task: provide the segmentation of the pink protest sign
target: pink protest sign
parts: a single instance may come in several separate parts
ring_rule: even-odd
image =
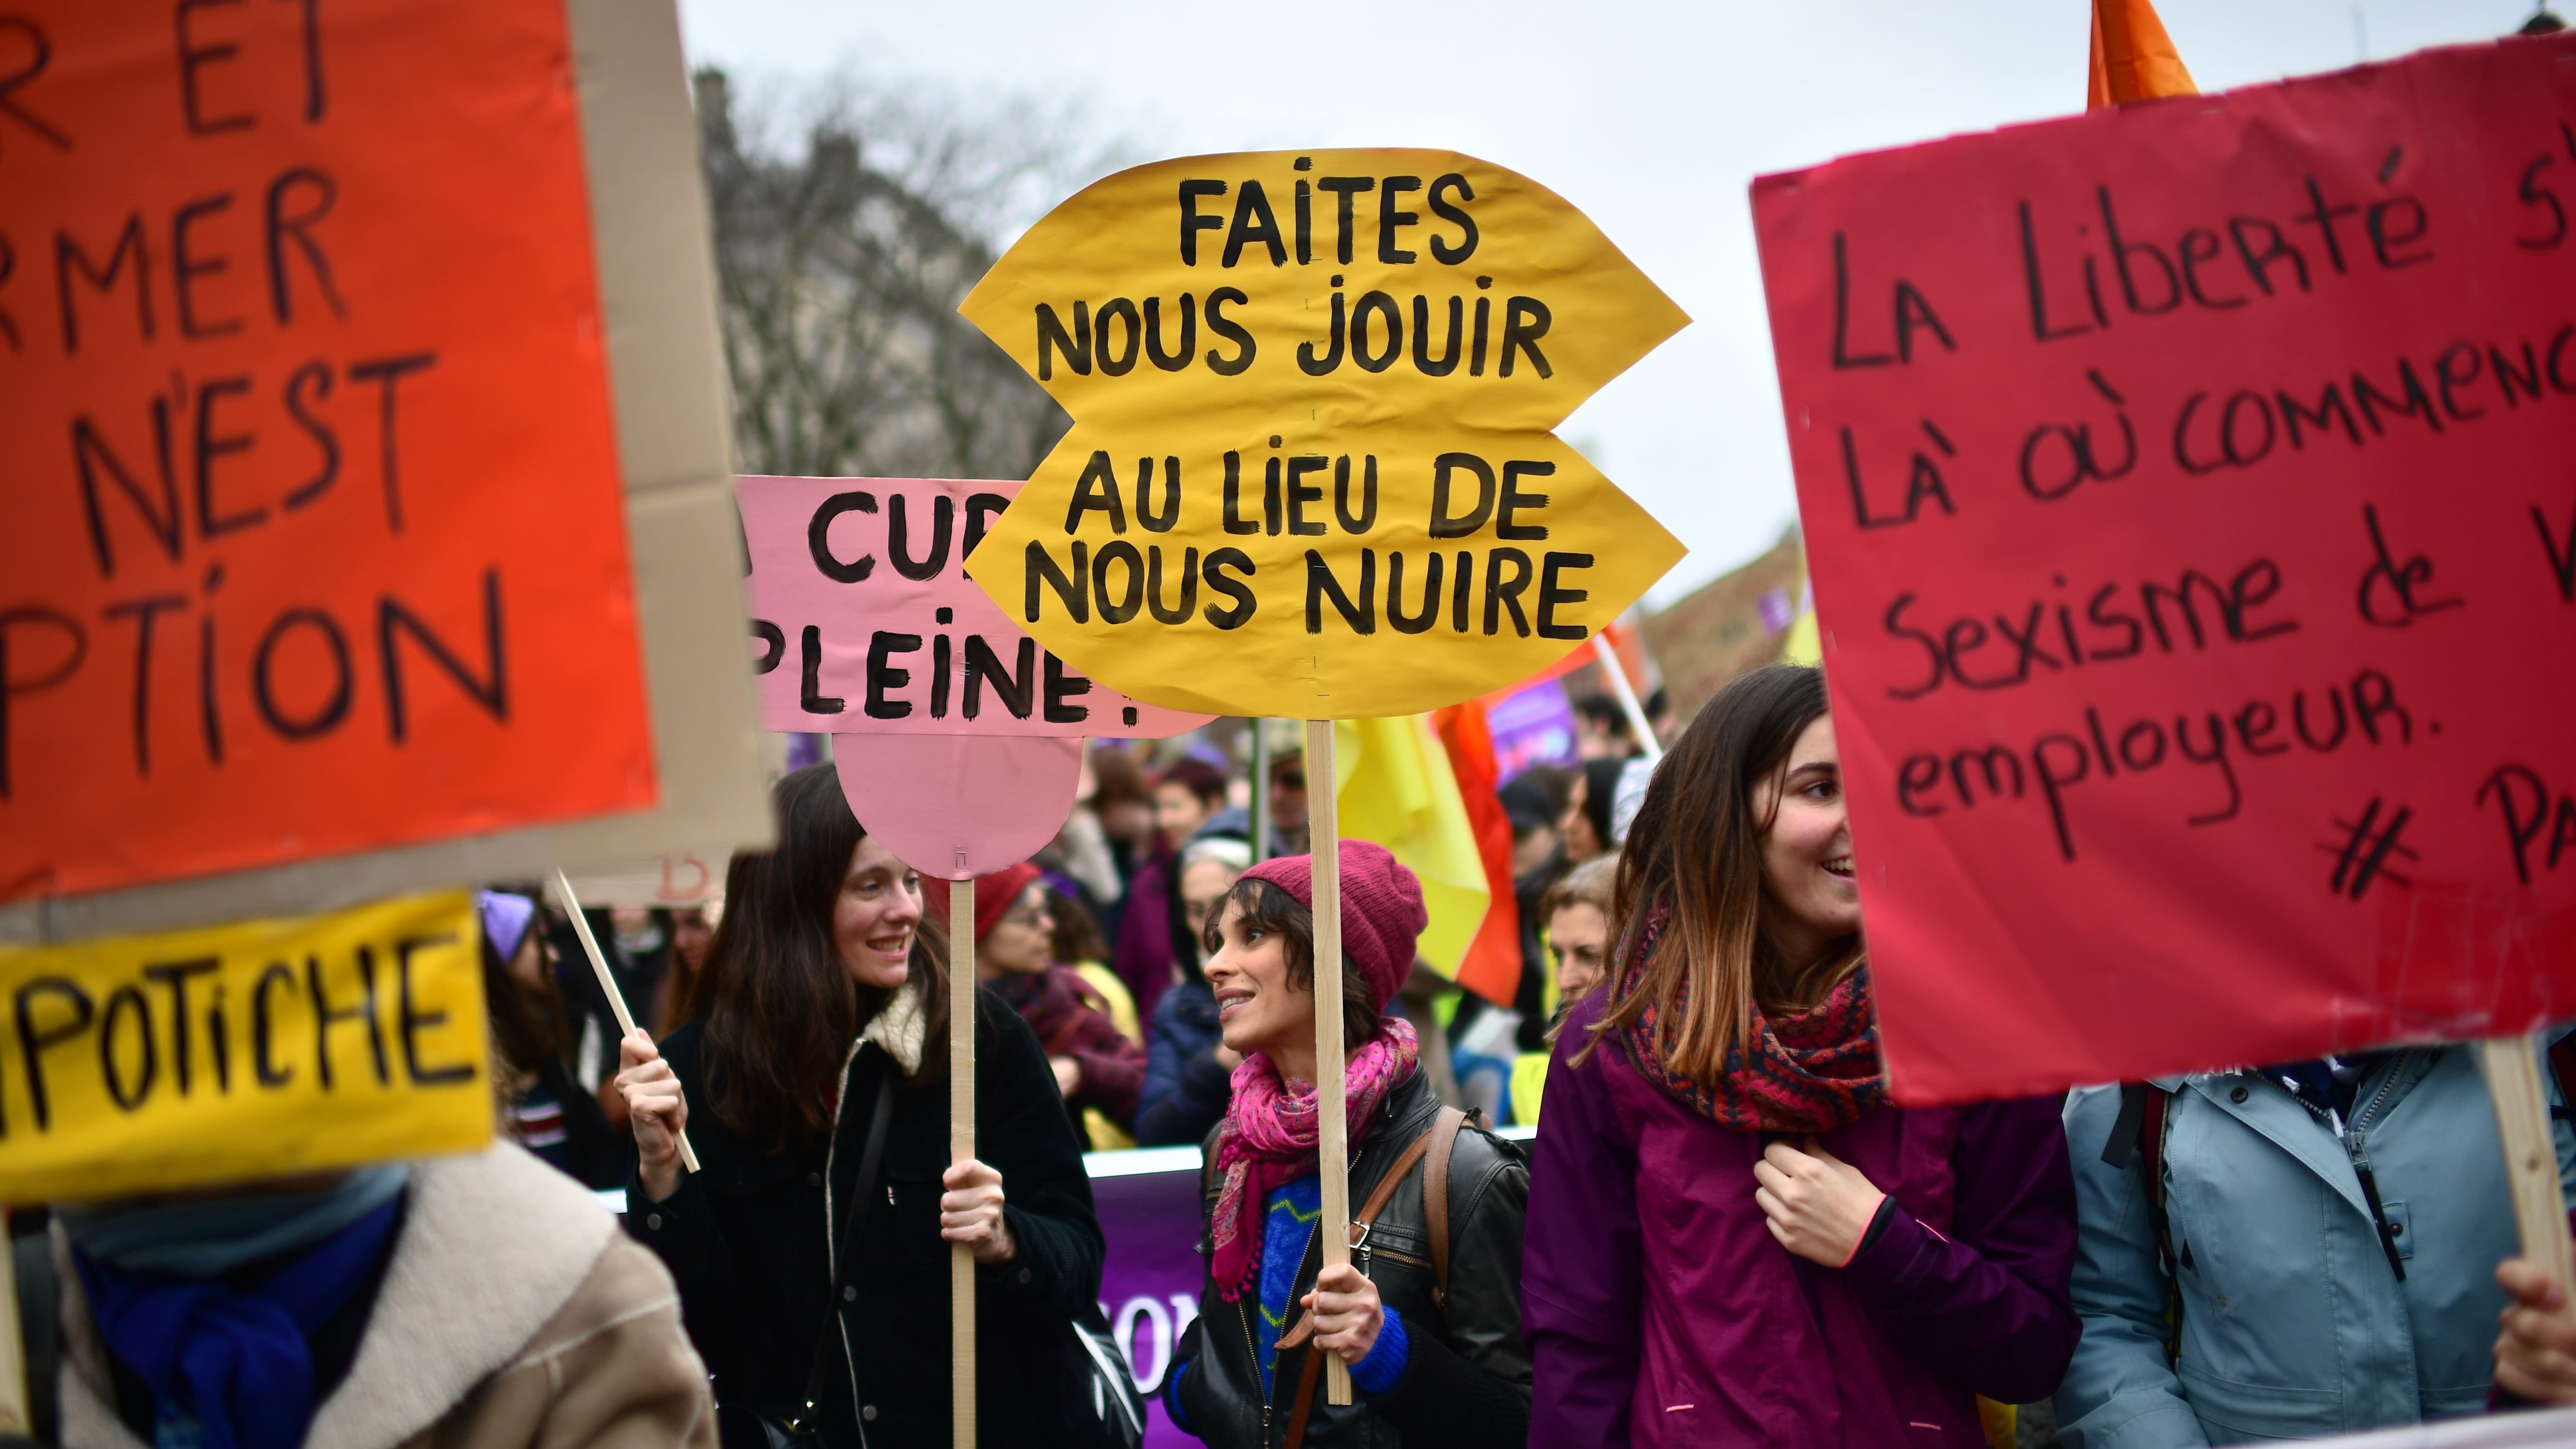
[[[738,478],[737,497],[752,566],[750,587],[765,724],[773,730],[877,735],[1082,736],[1162,738],[1194,728],[1213,718],[1144,704],[1073,671],[1013,623],[966,575],[963,561],[1024,484],[1012,481],[766,477]]]
[[[891,734],[835,737],[835,761],[844,794],[863,826],[901,860],[925,876],[952,881],[989,873],[1026,859],[1052,840],[1076,801],[1083,743],[1074,737]]]

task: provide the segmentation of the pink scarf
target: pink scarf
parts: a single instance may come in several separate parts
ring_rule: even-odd
[[[1234,1301],[1252,1284],[1260,1267],[1267,1198],[1281,1185],[1318,1170],[1319,1119],[1316,1088],[1309,1082],[1286,1084],[1264,1054],[1248,1056],[1231,1075],[1231,1103],[1218,1135],[1215,1161],[1222,1183],[1212,1219],[1212,1274],[1224,1301]],[[1382,1018],[1379,1032],[1350,1057],[1346,1070],[1346,1118],[1355,1141],[1390,1090],[1414,1068],[1419,1054],[1415,1033],[1406,1019]]]

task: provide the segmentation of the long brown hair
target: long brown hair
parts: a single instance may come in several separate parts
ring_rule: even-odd
[[[1811,666],[1769,665],[1740,674],[1707,702],[1654,773],[1621,855],[1612,916],[1617,955],[1608,965],[1608,1000],[1582,1055],[1653,1006],[1656,1051],[1666,1069],[1713,1086],[1736,1045],[1748,1035],[1757,994],[1765,1008],[1798,1003],[1820,983],[1838,980],[1861,962],[1860,940],[1815,964],[1781,962],[1760,929],[1767,898],[1762,841],[1776,814],[1792,751],[1803,730],[1829,712],[1822,672]],[[1624,980],[1633,943],[1647,918],[1659,908],[1668,912],[1653,956],[1633,983]],[[1772,785],[1770,809],[1757,815],[1764,784]]]
[[[840,958],[833,926],[836,901],[852,855],[867,836],[843,797],[834,765],[824,763],[785,775],[773,789],[779,841],[774,851],[736,853],[728,867],[725,911],[707,954],[693,1013],[702,1018],[708,1106],[726,1126],[763,1151],[776,1152],[831,1129],[833,1107],[852,1042],[894,993],[855,981]],[[944,1073],[948,998],[944,940],[925,912],[910,954],[906,990],[917,992],[928,1025],[919,1081]]]

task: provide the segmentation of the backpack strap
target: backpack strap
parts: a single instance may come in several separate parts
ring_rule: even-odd
[[[2134,1161],[2140,1167],[2151,1223],[2156,1237],[2162,1269],[2170,1276],[2176,1268],[2164,1200],[2163,1152],[2170,1093],[2148,1082],[2122,1084],[2119,1112],[2100,1156],[2105,1164],[2125,1171]]]
[[[1285,1449],[1302,1449],[1316,1385],[1326,1352],[1309,1343],[1314,1330],[1313,1314],[1300,1314],[1277,1341],[1276,1350],[1305,1349],[1284,1441]],[[1351,1218],[1352,1247],[1365,1250],[1368,1231],[1412,1166],[1430,1151],[1443,1123],[1439,1121],[1415,1139],[1389,1167],[1358,1213]],[[1432,1159],[1445,1172],[1445,1151]],[[1443,1121],[1456,1110],[1443,1108]],[[1443,1145],[1455,1139],[1453,1127]]]
[[[1450,1244],[1448,1202],[1448,1171],[1459,1131],[1470,1119],[1469,1111],[1443,1106],[1431,1131],[1423,1190],[1425,1217],[1434,1272],[1433,1301],[1445,1314]]]
[[[2166,1279],[2166,1319],[2168,1330],[2165,1346],[2169,1360],[2178,1357],[2182,1308],[2177,1259],[2165,1203],[2164,1151],[2170,1105],[2173,1094],[2149,1082],[2122,1084],[2120,1109],[2100,1157],[2105,1164],[2125,1171],[2134,1161],[2141,1174],[2150,1222],[2157,1246],[2159,1267]]]
[[[1398,1185],[1416,1161],[1422,1159],[1432,1142],[1436,1126],[1415,1139],[1391,1165],[1361,1209],[1350,1218],[1351,1246],[1365,1252],[1368,1232]],[[1283,1333],[1277,1342],[1278,1349],[1289,1349],[1303,1345],[1313,1332],[1311,1315],[1301,1313]]]
[[[1312,1403],[1324,1356],[1322,1352],[1310,1349],[1306,1354],[1301,1368],[1283,1443],[1285,1449],[1302,1449],[1311,1411]]]
[[[2164,1142],[2171,1094],[2149,1084],[2145,1089],[2146,1100],[2137,1133],[2138,1149],[2151,1220],[2165,1269],[2169,1276],[2175,1271],[2176,1263],[2165,1203]]]

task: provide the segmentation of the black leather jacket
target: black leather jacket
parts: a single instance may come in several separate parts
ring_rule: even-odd
[[[1471,1126],[1457,1136],[1448,1185],[1450,1257],[1447,1312],[1435,1305],[1420,1161],[1391,1195],[1355,1258],[1376,1285],[1387,1314],[1401,1314],[1408,1337],[1408,1364],[1394,1388],[1380,1396],[1355,1387],[1351,1406],[1331,1407],[1319,1375],[1304,1443],[1314,1449],[1523,1445],[1527,1437],[1533,1365],[1522,1335],[1519,1293],[1522,1233],[1528,1189],[1527,1157],[1519,1146]],[[1268,1449],[1283,1444],[1306,1348],[1281,1350],[1274,1369],[1275,1397],[1265,1402],[1251,1325],[1260,1307],[1250,1291],[1230,1304],[1204,1273],[1200,1310],[1174,1357],[1187,1365],[1177,1394],[1192,1431],[1215,1449]],[[1420,1071],[1391,1091],[1356,1144],[1348,1186],[1354,1215],[1374,1192],[1387,1166],[1433,1124],[1440,1105]],[[1207,1227],[1218,1184],[1203,1176],[1201,1254],[1209,1254]],[[1320,1262],[1311,1244],[1291,1301],[1311,1290]]]

